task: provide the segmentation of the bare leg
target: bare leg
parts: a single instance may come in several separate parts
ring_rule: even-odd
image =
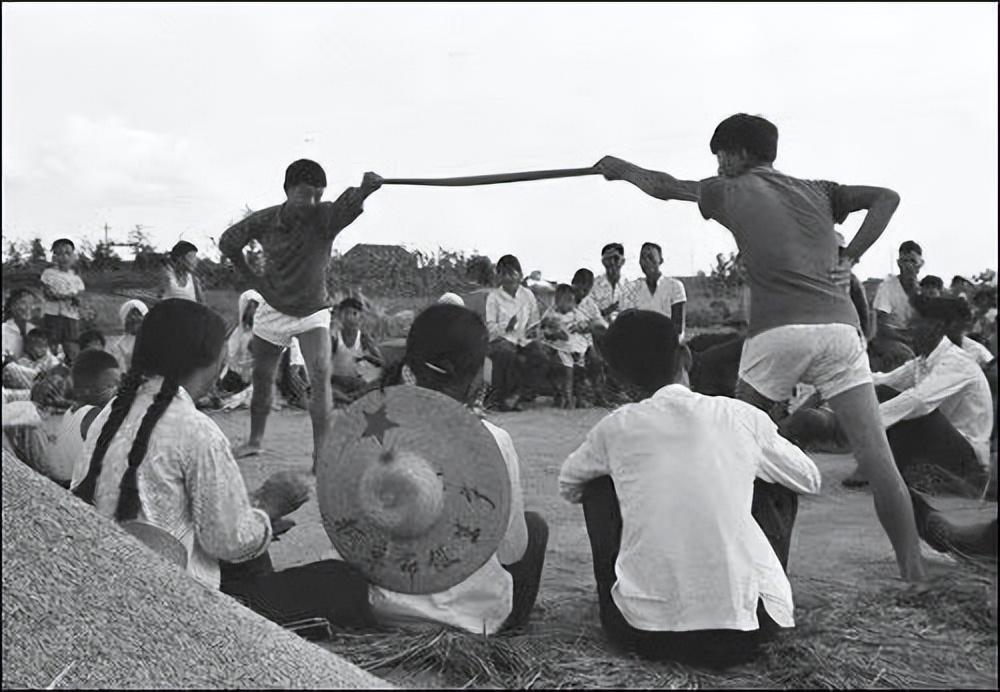
[[[251,351],[253,355],[253,365],[252,380],[253,388],[250,407],[251,419],[250,439],[233,453],[236,458],[255,455],[259,453],[268,417],[271,409],[275,376],[283,348],[254,335],[251,344]]]
[[[314,443],[312,472],[315,473],[317,456],[323,447],[330,423],[332,405],[330,376],[332,349],[329,328],[317,328],[301,334],[297,335],[309,377],[311,394],[309,407],[312,423]]]
[[[862,472],[868,479],[872,488],[876,513],[893,546],[902,578],[908,581],[921,581],[926,576],[919,548],[919,540],[909,493],[894,461],[882,423],[874,387],[870,383],[858,386],[831,398],[828,403],[836,416],[839,425],[846,435]]]

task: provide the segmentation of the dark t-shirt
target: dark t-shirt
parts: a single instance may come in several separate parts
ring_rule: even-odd
[[[750,288],[749,337],[782,325],[839,323],[860,327],[858,316],[846,287],[837,286],[829,275],[838,263],[838,241],[833,227],[847,216],[838,207],[836,182],[802,180],[785,175],[768,166],[758,166],[737,177],[714,177],[701,181],[699,207],[704,218],[716,220],[732,232],[745,262]]]
[[[225,231],[219,241],[219,248],[223,255],[230,257],[240,253],[251,240],[257,240],[263,249],[264,267],[259,286],[269,304],[278,311],[294,317],[306,317],[330,306],[326,280],[333,239],[362,213],[362,204],[352,205],[346,201],[347,190],[334,202],[323,202],[316,206],[311,213],[297,220],[288,220],[282,212],[284,204],[256,212]]]

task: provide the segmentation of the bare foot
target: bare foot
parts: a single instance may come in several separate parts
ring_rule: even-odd
[[[261,454],[261,447],[259,443],[246,442],[233,449],[233,455],[235,459],[239,459],[257,456]]]

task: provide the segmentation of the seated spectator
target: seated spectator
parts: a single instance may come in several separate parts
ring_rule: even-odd
[[[518,259],[512,255],[505,255],[498,261],[496,269],[500,285],[488,294],[486,302],[486,324],[490,338],[488,354],[492,363],[492,383],[493,389],[491,405],[501,411],[521,410],[518,399],[527,389],[535,370],[546,371],[548,362],[542,347],[527,336],[527,330],[539,321],[538,303],[532,292],[521,285],[522,273]]]
[[[909,342],[908,324],[914,312],[909,300],[917,288],[917,276],[924,263],[921,246],[909,239],[901,244],[898,251],[897,263],[900,274],[888,276],[880,285],[873,300],[872,306],[876,313],[876,329],[869,348],[870,359],[873,371],[889,371],[912,359],[914,354]]]
[[[336,320],[331,329],[332,360],[331,365],[331,383],[335,404],[349,404],[374,387],[381,376],[383,360],[378,346],[361,327],[363,308],[362,304],[357,298],[349,297],[340,302],[337,308]]]
[[[106,350],[106,340],[103,333],[96,329],[92,329],[81,332],[78,342],[81,351],[87,349]]]
[[[780,435],[771,419],[760,410],[734,399],[698,395],[687,388],[687,371],[692,358],[669,317],[651,311],[625,311],[610,326],[605,342],[609,364],[621,377],[645,392],[645,400],[621,407],[598,423],[588,434],[583,444],[564,461],[559,477],[560,494],[570,502],[581,503],[591,545],[602,628],[614,644],[645,657],[671,659],[690,664],[722,668],[757,658],[760,644],[780,629],[794,627],[792,590],[785,573],[794,515],[776,521],[757,510],[764,496],[819,492],[821,474],[808,457]]]
[[[71,392],[73,404],[63,416],[53,444],[49,450],[48,476],[68,489],[75,465],[84,454],[84,442],[91,424],[115,395],[120,379],[120,372],[117,360],[110,353],[95,349],[82,349],[72,367]]]
[[[31,401],[10,399],[6,394],[10,391],[5,389],[0,414],[3,431],[3,447],[5,454],[10,454],[34,470],[43,475],[48,475],[48,454],[49,442],[43,428],[43,422],[36,407]]]
[[[578,312],[586,321],[586,328],[581,331],[588,347],[585,356],[585,365],[586,373],[592,392],[595,405],[603,407],[608,405],[608,392],[607,369],[598,344],[608,329],[608,322],[602,314],[600,308],[591,295],[594,283],[594,275],[589,269],[581,268],[574,275],[571,284],[576,295]]]
[[[552,307],[546,311],[536,329],[540,337],[540,343],[550,351],[555,361],[554,365],[558,373],[556,378],[557,390],[555,405],[568,409],[576,408],[574,393],[574,367],[583,368],[588,343],[583,334],[589,330],[589,321],[578,311],[576,297],[573,287],[567,284],[559,284],[556,289],[554,303]]]
[[[659,312],[670,318],[679,329],[679,337],[683,341],[685,337],[686,292],[683,283],[676,279],[665,276],[660,272],[663,259],[661,247],[655,243],[647,242],[642,245],[640,253],[640,266],[644,275],[633,282],[626,299],[621,307]]]
[[[119,309],[119,316],[124,334],[111,342],[108,350],[117,360],[122,371],[126,371],[129,367],[137,335],[148,310],[147,306],[140,300],[132,299],[122,304]]]
[[[952,279],[950,284],[949,291],[952,297],[963,298],[970,301],[975,291],[975,286],[972,281],[960,275],[955,275]]]
[[[37,297],[30,290],[21,288],[11,292],[4,306],[2,330],[2,346],[4,363],[21,358],[24,354],[23,346],[26,335],[37,327],[31,322],[32,314],[37,304]]]
[[[537,597],[548,538],[548,525],[538,513],[525,511],[517,453],[509,433],[485,420],[481,423],[493,437],[507,468],[511,494],[510,510],[506,530],[496,550],[480,568],[458,584],[437,593],[419,594],[400,593],[375,584],[369,588],[376,618],[380,624],[406,628],[422,628],[431,623],[455,627],[479,635],[517,628],[526,622]],[[468,309],[452,305],[436,304],[427,308],[417,316],[408,335],[404,363],[415,376],[417,386],[436,391],[467,405],[471,404],[479,388],[488,342],[488,333],[480,317]]]
[[[213,387],[226,356],[224,319],[203,305],[188,300],[170,299],[157,304],[146,317],[137,338],[130,371],[124,375],[118,394],[93,422],[71,484],[75,495],[94,506],[98,513],[121,523],[139,519],[171,535],[185,547],[187,573],[209,589],[218,589],[280,625],[316,616],[342,626],[370,626],[373,621],[364,578],[343,562],[328,559],[275,573],[267,552],[279,525],[288,528],[294,523],[283,518],[309,498],[308,486],[301,477],[282,472],[272,475],[256,493],[249,495],[225,434],[209,417],[195,408],[194,402]]]
[[[158,294],[159,299],[179,298],[204,303],[200,282],[195,274],[198,263],[198,249],[192,243],[185,241],[179,241],[171,250],[163,265]]]
[[[23,355],[14,362],[9,362],[3,370],[3,386],[9,389],[31,389],[38,378],[60,367],[62,362],[50,351],[48,335],[41,329],[36,328],[29,332],[24,339],[23,350]]]
[[[913,300],[917,313],[909,324],[917,357],[890,373],[873,373],[873,380],[879,397],[882,420],[898,469],[910,486],[932,490],[941,485],[942,490],[969,495],[980,494],[988,478],[990,463],[990,439],[994,423],[994,407],[988,381],[983,371],[959,346],[962,327],[969,315],[969,306],[961,299],[917,297]],[[789,435],[805,444],[817,437],[840,434],[831,412],[795,414],[781,424]],[[866,485],[867,481],[858,468],[843,484],[850,486]]]

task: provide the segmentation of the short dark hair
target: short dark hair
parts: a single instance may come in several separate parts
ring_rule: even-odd
[[[572,286],[568,284],[558,284],[555,290],[554,297],[558,299],[561,296],[570,296],[576,299],[576,294]]]
[[[338,304],[338,310],[349,309],[356,309],[363,312],[363,305],[361,301],[354,297],[347,297]]]
[[[286,170],[283,188],[286,192],[291,188],[303,183],[317,187],[326,187],[327,183],[325,172],[319,164],[309,159],[299,159],[290,164]]]
[[[972,312],[969,303],[962,298],[948,297],[940,297],[934,298],[923,295],[915,295],[911,300],[911,304],[919,315],[927,319],[939,320],[950,324],[956,322],[966,322],[972,319]]]
[[[774,124],[761,117],[740,113],[725,119],[716,128],[710,141],[710,149],[713,156],[721,151],[734,152],[744,150],[753,158],[764,163],[771,163],[776,159],[778,135],[778,129]]]
[[[951,281],[951,286],[959,283],[972,284],[970,280],[960,275],[955,275]]]
[[[586,268],[580,268],[574,274],[571,281],[572,284],[584,283],[592,284],[594,280],[594,275],[592,271]]]
[[[446,385],[467,384],[483,365],[489,341],[487,329],[480,315],[467,308],[451,304],[438,303],[425,308],[415,319],[407,337],[404,362],[411,370],[421,386],[440,391]]]
[[[930,289],[935,288],[939,290],[944,290],[944,284],[940,276],[932,275],[928,275],[920,280],[919,284],[922,289]]]
[[[64,245],[68,245],[70,249],[75,251],[75,245],[73,241],[67,238],[59,238],[52,243],[51,250],[53,252],[59,247]]]
[[[616,251],[623,256],[625,253],[623,245],[620,243],[614,242],[605,245],[600,252],[602,257],[610,251]]]
[[[101,345],[102,349],[106,344],[106,340],[104,334],[100,331],[96,329],[89,329],[80,333],[77,343],[81,347],[85,344],[92,341],[98,341]]]
[[[39,328],[35,328],[27,332],[25,336],[25,340],[29,340],[38,341],[36,340],[48,341],[48,334],[43,329]]]
[[[496,269],[498,273],[506,269],[511,270],[515,270],[519,273],[523,273],[520,262],[516,256],[508,254],[501,257],[497,262]]]
[[[120,366],[114,356],[104,350],[94,349],[88,349],[80,352],[74,361],[71,372],[73,381],[75,387],[84,387],[91,386],[100,374],[108,370],[116,369]]]
[[[12,312],[12,308],[15,303],[27,297],[37,299],[37,296],[34,292],[27,288],[18,288],[11,291],[4,304],[3,315],[3,320],[6,321],[13,318]]]
[[[912,240],[908,240],[899,245],[898,254],[911,253],[915,253],[922,256],[922,249],[919,244]]]
[[[605,335],[604,350],[612,370],[628,383],[649,390],[655,390],[671,382],[676,368],[679,342],[678,331],[669,317],[658,312],[630,309],[621,313]]]
[[[641,247],[639,252],[646,247],[650,247],[656,249],[658,253],[661,258],[663,257],[663,252],[661,247],[659,244],[652,242],[644,242]]]
[[[169,254],[170,258],[175,261],[180,259],[191,252],[198,252],[198,248],[190,242],[182,240],[176,243],[171,250]]]

